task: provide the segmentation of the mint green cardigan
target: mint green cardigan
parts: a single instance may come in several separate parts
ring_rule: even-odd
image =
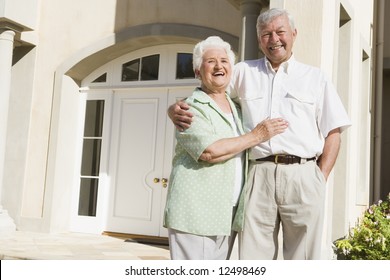
[[[190,106],[190,110],[194,115],[192,126],[183,132],[176,131],[176,137],[177,141],[170,178],[166,205],[164,213],[164,226],[173,229],[193,234],[209,236],[222,235],[230,235],[232,228],[233,193],[235,178],[235,163],[232,159],[219,163],[213,164],[198,160],[200,156],[208,146],[220,139],[234,137],[234,130],[225,115],[214,101],[205,93],[201,89],[197,88],[190,97],[186,99],[186,103]],[[238,120],[238,128],[240,133],[244,133],[242,125],[240,108],[227,97],[232,109],[234,118]],[[236,216],[236,223],[235,228],[239,231],[242,227],[243,205],[239,205]]]

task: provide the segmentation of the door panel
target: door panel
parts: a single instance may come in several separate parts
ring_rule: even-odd
[[[109,174],[111,179],[110,203],[106,231],[157,236],[168,236],[167,230],[163,226],[163,215],[169,183],[164,185],[163,179],[169,179],[175,143],[175,129],[173,124],[166,114],[168,106],[190,95],[194,86],[168,89],[145,89],[129,90],[114,93],[114,102]]]
[[[161,196],[162,189],[161,184],[154,183],[153,179],[162,177],[163,160],[167,94],[165,90],[131,90],[124,93],[115,93],[114,102],[112,140],[110,167],[110,174],[112,175],[110,208],[107,224],[107,231],[151,235],[159,235]]]

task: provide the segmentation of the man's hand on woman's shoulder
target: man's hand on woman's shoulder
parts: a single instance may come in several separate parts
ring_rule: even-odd
[[[177,101],[176,103],[171,105],[168,109],[168,115],[177,129],[180,131],[184,131],[186,129],[190,127],[192,120],[193,114],[187,110],[191,107],[190,106],[182,100],[181,101]]]

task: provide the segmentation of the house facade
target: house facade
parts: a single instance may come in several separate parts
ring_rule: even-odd
[[[0,0],[0,229],[51,232],[69,231],[94,233],[113,232],[158,236],[166,236],[167,232],[162,226],[162,217],[174,148],[174,127],[165,114],[169,105],[191,94],[198,81],[192,73],[191,54],[195,43],[209,36],[218,35],[231,44],[239,60],[259,58],[262,54],[258,50],[255,25],[259,11],[275,7],[287,8],[295,18],[298,34],[293,53],[298,60],[321,68],[333,81],[353,124],[342,136],[342,147],[327,186],[327,210],[324,243],[329,245],[336,239],[344,236],[369,204],[385,196],[389,191],[390,174],[386,174],[386,163],[390,155],[388,145],[390,134],[385,129],[390,112],[383,109],[390,100],[385,94],[390,85],[390,48],[385,48],[390,36],[384,29],[387,8],[384,1],[320,0],[199,0],[66,0]],[[328,245],[324,257],[332,255]]]

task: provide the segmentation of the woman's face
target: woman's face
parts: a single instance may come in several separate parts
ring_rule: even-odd
[[[220,91],[224,92],[229,84],[231,78],[232,66],[229,60],[228,56],[226,52],[223,48],[209,48],[204,51],[200,68],[197,72],[197,74],[202,82],[202,86],[209,90],[207,91],[214,92]]]

